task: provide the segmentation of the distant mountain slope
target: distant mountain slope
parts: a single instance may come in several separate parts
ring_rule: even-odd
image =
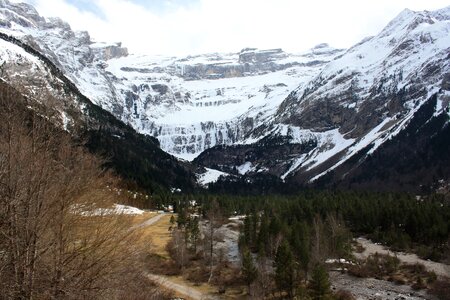
[[[113,168],[124,178],[151,192],[160,189],[180,188],[184,190],[192,190],[195,186],[195,178],[191,167],[187,164],[182,163],[160,149],[158,141],[154,138],[137,133],[133,128],[125,124],[106,111],[94,104],[78,90],[78,89],[51,61],[36,50],[13,37],[0,33],[0,59],[2,63],[2,76],[6,81],[0,83],[3,88],[14,88],[31,99],[48,106],[52,110],[59,112],[59,117],[52,121],[72,133],[77,140],[84,142],[94,152],[104,156],[107,160],[107,165]]]
[[[365,39],[326,65],[320,73],[308,82],[301,85],[286,98],[270,123],[262,125],[249,134],[264,138],[242,146],[209,149],[195,160],[199,164],[227,171],[234,165],[238,169],[246,164],[249,175],[261,172],[267,172],[292,182],[311,183],[344,164],[350,169],[356,168],[367,158],[372,158],[378,154],[377,149],[389,140],[397,141],[433,153],[436,145],[424,137],[419,144],[402,138],[412,122],[424,111],[420,108],[433,99],[437,101],[432,115],[439,115],[440,125],[432,128],[437,132],[427,131],[431,136],[438,135],[444,140],[450,138],[444,134],[449,119],[450,38],[450,7],[432,12],[414,12],[406,9],[377,36]],[[344,173],[336,171],[334,181],[340,181],[340,176],[346,175],[346,182],[358,173]],[[375,161],[388,174],[397,164],[385,164]],[[410,170],[415,173],[411,184],[419,184],[423,178],[417,170]],[[360,175],[369,177],[376,168],[364,167]],[[450,152],[441,152],[445,162]],[[403,155],[401,147],[397,147],[398,155]],[[278,151],[282,144],[288,151]],[[442,160],[433,159],[429,163],[438,163]],[[415,156],[410,156],[406,161],[412,162]],[[395,150],[391,149],[391,156],[395,155]],[[402,172],[405,179],[410,176]],[[399,184],[402,180],[392,180]],[[430,117],[430,122],[436,122]],[[391,179],[385,178],[386,183]]]
[[[404,190],[428,193],[441,182],[446,182],[450,177],[450,134],[449,109],[443,111],[438,109],[441,105],[438,95],[433,95],[415,114],[406,127],[399,134],[380,145],[376,151],[370,152],[372,144],[362,150],[353,157],[315,182],[316,187],[332,187],[358,189],[368,189],[381,191]],[[292,183],[301,179],[302,174],[298,174],[291,179]]]

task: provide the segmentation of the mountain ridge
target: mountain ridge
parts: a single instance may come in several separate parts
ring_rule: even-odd
[[[307,140],[312,131],[316,136],[316,142],[323,133],[329,133],[328,142],[318,143],[318,147],[323,147],[324,151],[313,151],[302,156],[290,166],[293,173],[310,173],[309,179],[304,177],[303,181],[313,181],[335,168],[367,146],[371,145],[369,152],[373,152],[383,143],[403,130],[418,109],[434,94],[440,92],[438,96],[440,102],[446,102],[444,106],[436,107],[437,113],[444,112],[443,108],[448,107],[448,91],[443,80],[450,70],[447,57],[450,46],[447,36],[449,29],[448,7],[434,12],[426,12],[416,13],[408,10],[403,12],[395,19],[377,36],[365,39],[331,62],[312,80],[293,91],[280,106],[271,128],[288,127],[291,132],[299,131]],[[433,16],[437,16],[443,22],[433,21]],[[280,130],[275,130],[270,134],[279,134]],[[327,169],[318,167],[327,164]],[[322,170],[311,173],[311,169]]]
[[[155,137],[163,150],[180,158],[191,160],[197,165],[240,176],[244,175],[271,174],[285,181],[313,182],[359,157],[366,158],[372,155],[379,147],[405,130],[418,111],[435,95],[437,100],[433,117],[448,118],[449,82],[443,79],[450,73],[448,56],[450,44],[447,38],[450,31],[450,7],[430,12],[403,11],[377,35],[363,40],[347,50],[335,49],[326,44],[320,44],[308,51],[298,54],[289,54],[280,49],[259,50],[254,48],[246,48],[237,53],[197,55],[182,58],[137,56],[129,53],[120,43],[113,44],[93,43],[86,32],[74,33],[68,24],[58,19],[45,20],[29,5],[14,5],[5,0],[0,3],[0,33],[12,35],[18,41],[41,53],[59,69],[81,93],[139,132]]]

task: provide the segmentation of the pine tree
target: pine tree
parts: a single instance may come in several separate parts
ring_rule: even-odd
[[[311,290],[312,288],[313,299],[317,300],[328,299],[328,297],[330,293],[330,286],[329,277],[327,272],[325,268],[321,265],[317,265],[314,269],[313,271],[312,278],[310,284]]]
[[[276,253],[274,262],[275,274],[275,282],[277,286],[280,291],[287,291],[289,298],[292,298],[295,280],[295,261],[291,250],[289,244],[284,240],[278,248]]]
[[[273,257],[275,253],[276,250],[277,252],[277,240],[279,237],[282,227],[282,225],[280,221],[277,216],[271,217],[271,221],[269,227],[269,249],[268,256]]]
[[[250,289],[251,284],[255,281],[258,275],[257,270],[253,262],[253,259],[249,250],[247,248],[243,250],[242,265],[242,273],[244,280],[248,287],[248,293],[250,294],[251,290]]]
[[[246,216],[244,220],[243,229],[244,235],[243,233],[244,239],[244,245],[251,247],[252,242],[251,239],[251,219],[250,215],[246,215]]]
[[[265,252],[267,249],[266,245],[269,241],[269,227],[268,220],[266,215],[265,213],[261,220],[261,223],[259,231],[257,240],[258,252],[259,252],[261,248],[264,248]]]
[[[250,236],[252,250],[258,246],[257,244],[257,240],[259,223],[259,216],[257,212],[256,211],[252,213],[251,217],[251,221]]]
[[[178,228],[182,228],[186,225],[187,219],[187,215],[185,209],[184,209],[181,207],[179,207],[179,211],[177,219],[177,222]]]
[[[199,221],[197,217],[195,217],[190,221],[189,225],[190,233],[190,242],[193,248],[194,252],[196,252],[197,248],[197,243],[199,239],[200,236]]]
[[[213,276],[214,262],[214,249],[215,251],[214,243],[214,239],[216,236],[217,232],[216,232],[220,225],[221,214],[220,207],[216,199],[213,199],[210,207],[207,212],[208,222],[209,220],[207,235],[207,239],[209,242],[209,257],[210,261],[209,272],[209,276],[208,283],[211,282]]]
[[[169,231],[171,231],[175,228],[174,227],[176,221],[174,215],[171,215],[170,222],[171,226],[170,224]]]
[[[310,257],[310,233],[308,224],[304,222],[300,224],[299,229],[299,234],[300,244],[298,250],[298,257],[300,261],[300,265],[302,269],[305,273],[305,278],[307,278],[309,269]]]

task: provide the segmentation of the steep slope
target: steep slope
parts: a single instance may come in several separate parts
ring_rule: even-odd
[[[2,88],[7,89],[13,88],[33,100],[48,107],[50,120],[68,131],[77,139],[85,143],[91,150],[108,158],[107,165],[112,167],[125,179],[136,184],[150,192],[160,189],[168,189],[174,187],[189,190],[194,188],[194,177],[190,166],[184,164],[161,150],[156,139],[138,133],[131,127],[123,123],[108,112],[95,105],[79,91],[75,84],[65,77],[59,68],[38,51],[13,37],[0,32],[0,57]]]
[[[434,186],[450,178],[450,140],[449,107],[442,112],[442,95],[434,95],[420,108],[405,128],[396,137],[386,141],[375,151],[369,155],[365,155],[370,147],[361,151],[350,161],[343,164],[322,178],[317,184],[327,185],[331,182],[337,186],[351,188],[385,190],[411,190],[425,193],[429,193]],[[447,104],[450,99],[450,92],[446,98]]]
[[[265,140],[284,140],[283,144],[290,143],[289,152],[281,152],[264,144],[263,148],[258,145],[262,140],[245,147],[235,147],[224,152],[235,154],[229,155],[223,153],[225,149],[214,148],[205,152],[197,158],[196,162],[208,166],[233,166],[252,166],[246,169],[251,173],[264,171],[280,176],[284,179],[295,174],[296,181],[305,182],[313,181],[346,162],[364,161],[367,156],[375,152],[379,146],[404,131],[420,109],[433,95],[437,95],[436,116],[441,114],[444,121],[448,123],[448,78],[450,71],[449,55],[450,51],[450,7],[432,12],[413,12],[407,9],[386,26],[379,35],[365,39],[331,62],[316,76],[308,82],[301,85],[288,96],[279,107],[271,123],[260,127],[254,131],[264,132]],[[268,149],[263,155],[273,157],[269,164],[262,156],[254,155],[256,149]],[[315,145],[312,149],[306,145]],[[365,172],[370,172],[370,168],[366,168]],[[385,163],[383,168],[390,168]],[[269,165],[277,164],[275,168]]]

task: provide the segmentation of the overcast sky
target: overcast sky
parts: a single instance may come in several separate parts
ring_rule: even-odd
[[[366,36],[377,34],[387,23],[405,8],[416,10],[432,10],[442,8],[449,5],[448,0],[371,0],[367,1],[355,0],[311,0],[307,1],[297,0],[24,0],[36,7],[40,14],[47,17],[59,17],[66,21],[76,30],[87,30],[95,41],[113,42],[120,41],[133,53],[180,55],[216,52],[237,52],[246,47],[269,48],[282,48],[290,52],[300,52],[324,41],[335,47],[346,48],[356,43]]]

